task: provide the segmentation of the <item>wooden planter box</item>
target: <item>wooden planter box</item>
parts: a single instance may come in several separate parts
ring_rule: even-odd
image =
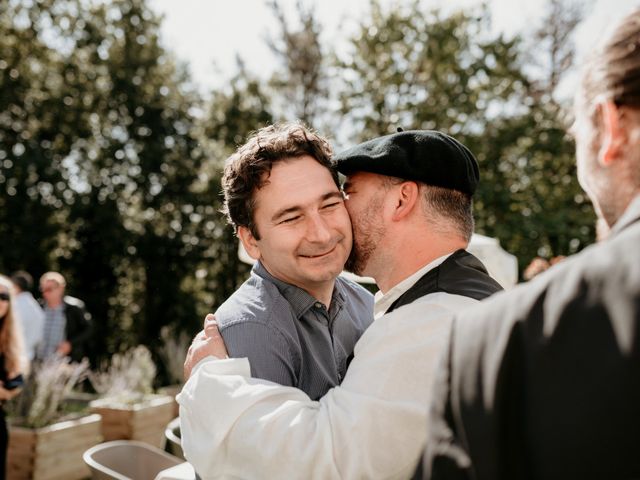
[[[165,439],[164,433],[168,424],[174,417],[174,398],[164,395],[159,395],[141,403],[134,404],[130,406],[120,406],[110,405],[108,399],[98,400],[91,403],[91,409],[102,416],[102,434],[105,441],[128,439],[142,441],[154,446],[163,448]]]
[[[83,453],[89,448],[101,442],[101,420],[99,415],[94,414],[54,424],[50,426],[34,429],[15,426],[10,426],[7,465],[7,479],[12,480],[78,480],[90,477],[90,471],[83,460]]]
[[[172,396],[173,399],[174,409],[173,417],[175,418],[179,416],[179,406],[175,398],[178,393],[182,390],[183,386],[182,384],[176,384],[160,387],[157,391],[159,394]]]

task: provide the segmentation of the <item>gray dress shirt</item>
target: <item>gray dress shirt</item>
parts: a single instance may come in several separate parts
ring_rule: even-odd
[[[301,389],[314,400],[323,396],[330,388],[339,385],[347,370],[347,361],[357,341],[373,319],[373,295],[359,285],[340,277],[336,281],[329,309],[302,289],[274,278],[259,261],[252,270],[250,278],[220,306],[215,315],[221,333],[231,357],[249,357],[252,376]]]
[[[64,303],[54,308],[44,307],[45,317],[43,339],[38,348],[36,355],[38,359],[45,360],[56,353],[58,345],[65,340],[66,318],[64,314]]]

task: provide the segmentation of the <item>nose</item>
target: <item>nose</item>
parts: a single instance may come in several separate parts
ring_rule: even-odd
[[[325,243],[330,241],[332,236],[330,230],[329,226],[324,218],[320,214],[316,213],[315,215],[311,215],[308,222],[307,229],[307,238],[310,242],[321,243]]]

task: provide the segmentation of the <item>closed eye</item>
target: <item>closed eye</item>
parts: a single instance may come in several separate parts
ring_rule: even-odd
[[[297,215],[299,216],[288,217],[281,220],[278,224],[290,224],[301,218],[301,216]]]
[[[342,202],[332,202],[327,204],[326,204],[322,206],[322,209],[326,209],[325,210],[334,208],[338,206]]]

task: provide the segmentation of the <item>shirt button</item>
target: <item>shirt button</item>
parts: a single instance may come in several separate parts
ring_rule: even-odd
[[[323,306],[321,302],[316,302],[314,306],[319,309],[321,309]]]

